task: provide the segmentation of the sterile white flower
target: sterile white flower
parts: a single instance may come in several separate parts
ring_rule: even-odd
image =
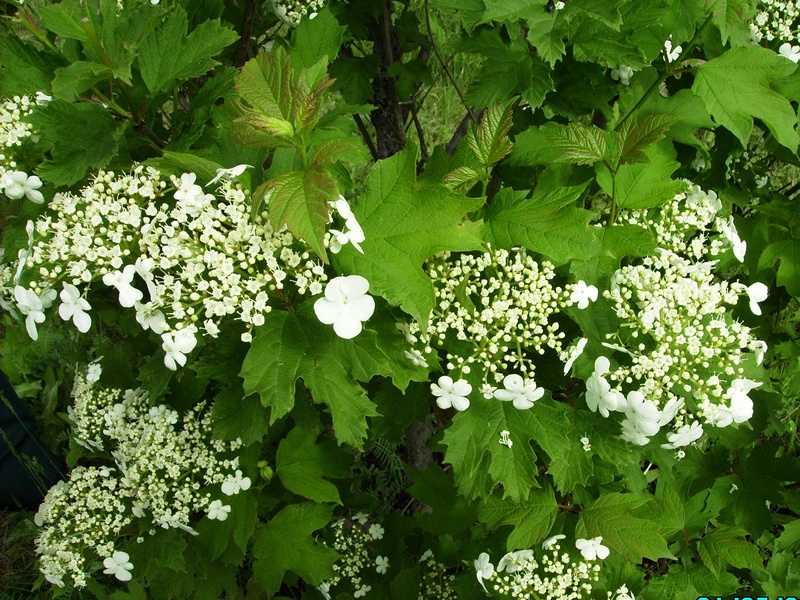
[[[513,406],[520,410],[525,410],[533,407],[534,403],[543,396],[545,390],[541,387],[537,387],[533,380],[525,381],[519,374],[512,374],[505,377],[503,381],[504,390],[498,390],[494,392],[494,397],[499,400],[504,401],[513,401]]]
[[[667,436],[669,443],[661,444],[661,447],[667,449],[675,449],[688,445],[702,437],[703,431],[701,424],[696,421],[688,425],[682,426],[673,433],[668,433]]]
[[[40,204],[44,202],[43,194],[37,190],[43,185],[41,179],[36,175],[29,176],[25,173],[21,171],[11,171],[3,174],[0,178],[0,187],[10,199],[19,199],[24,196],[34,203]]]
[[[623,584],[621,587],[616,590],[613,600],[635,600],[634,594],[628,590],[627,586]]]
[[[249,477],[242,477],[242,470],[237,469],[234,475],[232,475],[220,486],[223,493],[229,496],[235,495],[242,491],[248,490],[251,486],[251,481]]]
[[[135,273],[136,267],[131,264],[125,266],[122,271],[109,272],[103,276],[103,281],[107,286],[116,288],[119,293],[119,303],[122,307],[129,308],[134,306],[136,302],[141,301],[143,297],[142,292],[131,285]]]
[[[608,358],[601,356],[595,360],[595,370],[586,383],[586,402],[588,407],[594,412],[599,412],[604,417],[608,417],[610,411],[616,411],[621,410],[625,403],[624,396],[621,392],[611,389],[610,385],[603,376],[610,370],[610,362]]]
[[[589,539],[576,539],[576,547],[581,553],[586,560],[594,560],[597,558],[604,560],[610,553],[609,549],[605,546],[601,544],[603,537],[601,536]]]
[[[779,47],[778,54],[790,60],[796,64],[800,60],[800,46],[796,45],[793,46],[790,42],[786,42]]]
[[[503,572],[512,573],[516,572],[521,569],[525,562],[533,558],[534,554],[533,550],[528,549],[524,550],[512,551],[503,556],[498,563],[496,570],[499,573]]]
[[[741,378],[732,380],[730,388],[726,391],[726,396],[731,400],[729,410],[733,421],[739,423],[746,421],[753,416],[753,403],[749,396],[749,392],[756,388],[761,386],[762,382],[757,382],[744,378]]]
[[[739,262],[744,262],[747,248],[747,242],[741,239],[735,226],[733,217],[732,216],[727,220],[717,219],[717,228],[726,240],[731,244],[733,253]]]
[[[416,349],[413,349],[409,351],[404,351],[404,354],[414,365],[426,368],[429,366],[423,355]]]
[[[93,383],[98,382],[102,373],[102,369],[101,365],[97,362],[93,362],[88,365],[86,374],[86,378],[87,382]],[[98,361],[101,359],[97,359]]]
[[[38,333],[36,325],[45,322],[45,317],[44,310],[50,307],[57,294],[54,289],[46,290],[40,297],[31,289],[20,286],[15,286],[14,291],[15,299],[17,303],[17,307],[26,319],[26,330],[33,341],[38,340]]]
[[[252,165],[242,164],[228,169],[222,168],[216,170],[216,176],[209,181],[207,185],[211,185],[222,179],[233,179],[240,176],[248,168],[253,168]]]
[[[77,328],[81,333],[85,333],[91,328],[91,317],[85,312],[91,309],[89,303],[82,297],[78,288],[74,285],[63,282],[63,289],[60,294],[62,303],[59,307],[59,314],[63,320],[67,321],[71,319]]]
[[[324,297],[317,300],[314,305],[315,314],[322,323],[332,325],[336,334],[343,339],[352,339],[362,331],[362,323],[371,317],[375,308],[375,300],[367,294],[369,283],[365,278],[359,275],[332,278],[325,288]]]
[[[364,585],[354,592],[354,598],[360,598],[366,596],[367,593],[372,590],[371,586],[367,585]]]
[[[567,537],[563,534],[557,534],[545,540],[542,544],[542,549],[547,550],[559,542],[559,540],[565,539]]]
[[[490,579],[494,573],[494,566],[490,561],[489,554],[484,552],[479,555],[478,559],[474,561],[474,566],[477,572],[477,579],[483,589],[488,592],[483,582],[484,579]]]
[[[750,349],[754,352],[757,366],[761,365],[768,349],[766,342],[760,340],[756,340],[751,344]]]
[[[472,391],[472,386],[464,380],[454,382],[452,378],[446,375],[438,378],[438,384],[431,384],[431,390],[433,395],[437,397],[436,401],[438,406],[443,409],[447,409],[452,407],[459,411],[465,411],[471,403],[467,397]]]
[[[214,500],[209,504],[207,513],[209,519],[223,521],[227,519],[228,515],[231,511],[231,505],[223,505],[221,500]]]
[[[580,338],[576,345],[572,349],[564,367],[564,374],[567,375],[570,371],[572,367],[574,362],[582,353],[588,341],[588,338]]]
[[[380,574],[385,574],[389,566],[389,562],[388,557],[381,556],[377,556],[375,560],[376,562],[376,571]]]
[[[629,85],[633,72],[632,68],[627,66],[622,65],[616,69],[612,69],[610,74],[612,79],[615,81],[619,81],[622,85]]]
[[[593,302],[597,300],[599,291],[597,287],[593,285],[587,285],[582,279],[573,285],[573,289],[570,295],[570,300],[577,305],[578,309],[584,309],[588,307],[590,302]]]
[[[195,184],[196,176],[194,173],[185,173],[181,175],[179,187],[174,194],[175,199],[179,201],[179,206],[188,214],[192,216],[196,216],[202,211],[206,196],[201,186]]]
[[[761,315],[762,313],[759,303],[767,299],[768,295],[768,287],[764,284],[760,282],[756,282],[748,287],[746,291],[749,299],[749,305],[752,312],[757,315]]]
[[[381,525],[377,523],[373,523],[369,528],[368,532],[370,536],[373,540],[378,540],[383,539],[384,534],[385,530]]]
[[[133,564],[129,561],[129,555],[125,552],[119,551],[115,551],[111,557],[104,559],[103,564],[105,567],[103,573],[113,575],[119,580],[125,582],[130,581],[132,576],[130,571],[134,568]]]
[[[664,48],[668,62],[673,62],[678,59],[682,51],[682,46],[673,47],[671,39],[667,39],[664,44]]]
[[[171,332],[162,334],[162,348],[165,352],[164,362],[167,367],[172,370],[177,370],[177,365],[184,366],[186,363],[186,354],[190,353],[195,347],[197,343],[197,339],[195,335],[195,331],[190,328],[186,328],[175,332]]]
[[[660,413],[656,405],[646,400],[644,395],[640,392],[635,390],[628,393],[624,408],[627,419],[643,434],[649,436],[655,435],[659,431],[660,427],[658,423],[660,418]]]

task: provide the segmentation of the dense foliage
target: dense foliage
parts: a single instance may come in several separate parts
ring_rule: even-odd
[[[800,590],[800,334],[800,234],[797,228],[800,5],[776,0],[294,0],[282,4],[252,0],[22,0],[5,4],[0,59],[0,213],[2,221],[0,366],[37,412],[45,441],[67,456],[65,479],[50,490],[35,516],[40,575],[29,586],[43,597],[150,598],[688,598],[733,595],[789,596]]]

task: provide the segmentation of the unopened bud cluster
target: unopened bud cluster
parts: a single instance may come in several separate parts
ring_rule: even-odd
[[[418,595],[417,600],[427,600],[434,598],[441,600],[457,600],[458,597],[453,587],[455,582],[455,576],[449,572],[443,563],[437,561],[430,548],[418,559],[422,569],[422,578]]]
[[[642,225],[653,232],[659,247],[656,255],[623,267],[612,276],[610,288],[604,292],[621,323],[617,333],[608,333],[606,346],[615,352],[615,366],[605,357],[598,357],[593,375],[587,383],[587,404],[607,417],[610,410],[625,413],[622,436],[630,442],[643,445],[665,425],[672,424],[666,448],[677,448],[697,440],[703,434],[699,419],[706,424],[721,426],[746,420],[752,415],[752,403],[747,393],[761,384],[745,379],[743,361],[749,353],[760,364],[767,345],[756,339],[749,328],[731,316],[742,296],[747,297],[754,313],[761,314],[758,303],[766,298],[766,286],[758,283],[749,286],[724,280],[713,273],[717,260],[708,260],[731,248],[736,259],[744,260],[747,244],[740,239],[731,218],[724,219],[717,216],[722,207],[714,192],[704,192],[695,186],[686,193],[680,194],[655,215],[645,211],[631,211],[620,214],[620,222]]]
[[[33,228],[28,248],[21,251],[19,263],[0,270],[0,288],[13,293],[18,308],[27,318],[28,333],[36,340],[36,324],[44,322],[46,310],[60,292],[62,320],[72,319],[82,333],[91,327],[89,292],[99,288],[112,294],[123,308],[134,308],[139,325],[161,335],[168,368],[185,364],[185,355],[195,347],[197,332],[216,338],[223,320],[237,319],[247,326],[242,340],[250,342],[252,329],[263,324],[273,305],[293,302],[297,295],[322,293],[326,277],[322,264],[284,228],[276,231],[269,222],[267,209],[252,217],[250,196],[240,185],[225,179],[213,193],[206,193],[191,173],[168,180],[155,169],[139,166],[127,175],[101,171],[80,193],[58,193]],[[7,296],[5,306],[13,303]]]
[[[555,273],[553,265],[545,261],[539,263],[523,250],[491,249],[480,255],[462,254],[456,257],[444,252],[428,261],[428,272],[434,287],[436,303],[425,328],[413,321],[403,330],[408,341],[415,345],[411,359],[427,363],[426,356],[446,348],[447,369],[465,374],[477,369],[487,385],[501,383],[510,372],[516,372],[529,379],[534,377],[535,359],[549,348],[563,355],[562,341],[564,337],[555,318],[562,309],[577,302],[571,298],[572,284],[560,287],[554,283]]]
[[[277,16],[284,21],[292,25],[298,25],[304,16],[313,19],[316,15],[324,6],[324,0],[280,0],[275,2],[274,11]]]
[[[362,598],[367,596],[373,587],[366,582],[374,579],[373,572],[384,576],[389,566],[388,558],[376,554],[375,542],[382,539],[385,531],[379,523],[371,522],[365,513],[357,513],[350,519],[338,519],[331,524],[334,538],[332,546],[341,556],[333,565],[335,576],[321,584],[318,589],[326,599],[330,600],[334,588],[352,593],[354,598]]]
[[[750,25],[751,35],[755,42],[776,40],[785,42],[800,41],[800,27],[798,21],[800,14],[800,4],[795,0],[759,0],[757,8],[757,13]]]
[[[94,556],[108,559],[114,555],[125,530],[156,532],[157,528],[178,528],[194,534],[191,523],[200,513],[207,512],[210,518],[225,519],[221,500],[212,500],[212,495],[222,499],[250,486],[249,479],[241,477],[237,457],[224,458],[241,447],[240,441],[226,443],[212,438],[210,417],[200,404],[182,415],[164,405],[151,406],[147,392],[140,389],[132,390],[104,389],[83,374],[78,374],[73,392],[74,404],[69,414],[75,425],[75,439],[82,445],[107,457],[106,465],[80,466],[73,469],[67,481],[61,481],[50,489],[35,518],[42,529],[36,541],[41,571],[50,583],[62,587],[68,578],[77,588],[86,585],[88,565]]]

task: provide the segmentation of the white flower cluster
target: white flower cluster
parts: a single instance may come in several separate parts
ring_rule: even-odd
[[[433,554],[432,550],[429,549],[422,554],[419,560],[422,570],[422,577],[417,600],[428,600],[432,598],[439,600],[457,600],[457,595],[453,587],[455,580],[455,576],[451,573],[449,573],[445,565],[437,561]]]
[[[477,369],[483,382],[480,390],[484,397],[513,402],[517,409],[529,409],[545,392],[534,380],[536,358],[550,348],[566,361],[571,357],[562,347],[563,334],[555,318],[565,307],[587,308],[598,296],[598,289],[581,281],[561,287],[554,284],[555,272],[553,265],[545,261],[540,264],[522,249],[512,251],[492,248],[480,255],[463,254],[454,259],[446,252],[429,260],[428,273],[434,285],[436,305],[431,312],[425,329],[417,322],[397,325],[413,348],[404,354],[417,366],[427,367],[432,354],[442,348],[460,348],[459,353],[446,352],[446,370],[465,376]],[[472,386],[463,379],[456,380],[445,374],[431,388],[440,408],[468,409]]]
[[[51,98],[39,91],[35,97],[27,96],[15,96],[0,102],[0,192],[11,199],[20,199],[24,197],[35,203],[42,203],[44,199],[42,194],[38,190],[43,185],[39,177],[30,175],[19,169],[16,161],[19,151],[30,141],[36,141],[36,137],[31,124],[24,119],[33,111],[35,106],[47,103]]]
[[[298,25],[304,16],[313,19],[324,6],[324,0],[280,0],[280,2],[276,2],[274,6],[274,11],[275,15],[285,22],[294,26]]]
[[[319,295],[327,278],[322,265],[285,228],[277,231],[269,224],[267,209],[252,218],[250,196],[227,177],[214,194],[205,192],[191,173],[171,178],[173,189],[157,170],[140,166],[127,175],[102,172],[78,194],[56,194],[46,215],[37,220],[28,249],[21,252],[19,265],[11,287],[12,268],[0,270],[0,289],[13,289],[14,299],[24,315],[35,315],[25,321],[32,338],[36,339],[36,324],[45,321],[45,311],[60,293],[59,313],[64,320],[71,320],[82,333],[91,328],[89,289],[99,281],[115,290],[120,306],[135,309],[139,325],[161,336],[166,365],[173,370],[186,363],[186,355],[194,349],[199,334],[217,337],[222,320],[236,318],[247,325],[243,340],[251,340],[253,328],[262,325],[274,304],[291,304],[299,294]],[[349,209],[341,197],[336,206],[339,212]]]
[[[706,193],[695,186],[687,194],[680,194],[655,217],[643,211],[632,211],[619,217],[621,222],[638,223],[653,230],[660,248],[657,255],[620,269],[612,276],[610,289],[603,293],[612,303],[621,324],[617,333],[607,335],[606,347],[619,352],[616,367],[605,355],[596,359],[594,372],[587,382],[586,400],[589,407],[605,416],[614,411],[625,413],[622,437],[633,444],[645,445],[663,427],[672,424],[663,447],[672,449],[691,444],[703,435],[701,423],[723,427],[733,422],[743,422],[752,416],[752,403],[747,393],[761,384],[744,378],[743,358],[752,352],[758,365],[763,358],[767,344],[754,338],[750,329],[732,318],[731,309],[737,305],[741,296],[746,296],[754,313],[761,314],[757,303],[766,299],[767,289],[761,282],[749,286],[720,279],[713,272],[716,262],[707,259],[721,254],[729,244],[738,260],[744,261],[746,243],[739,238],[732,220],[716,217],[722,205],[712,192]],[[722,236],[713,236],[713,229],[721,232]]]
[[[609,554],[608,548],[602,545],[602,538],[584,539],[576,539],[576,547],[582,555],[582,560],[575,561],[566,551],[562,553],[559,540],[564,539],[565,535],[557,535],[545,541],[542,546],[543,550],[540,558],[536,558],[534,550],[529,549],[510,552],[501,558],[495,569],[487,553],[482,553],[474,564],[479,582],[486,590],[487,581],[494,595],[503,598],[523,599],[576,600],[592,597],[593,582],[598,581],[601,568],[596,560],[606,558]]]
[[[785,42],[800,41],[800,30],[797,20],[800,15],[800,3],[795,0],[759,0],[756,17],[750,24],[751,36],[754,42],[759,43],[762,39],[769,41],[777,40]]]
[[[352,593],[354,598],[364,598],[373,588],[364,581],[365,573],[373,571],[381,575],[385,575],[389,567],[388,557],[382,556],[370,557],[375,554],[374,545],[375,541],[383,539],[385,531],[381,525],[374,522],[370,524],[368,514],[358,513],[351,519],[338,519],[331,524],[334,536],[333,547],[341,556],[333,565],[335,576],[321,584],[318,589],[327,600],[331,600],[331,590],[338,586]]]
[[[35,518],[42,530],[36,541],[41,571],[52,585],[62,586],[68,576],[76,587],[86,586],[87,550],[105,559],[106,572],[124,581],[131,579],[128,555],[115,549],[122,530],[136,518],[154,534],[157,527],[181,529],[196,534],[189,524],[198,512],[206,512],[209,518],[224,520],[231,509],[207,491],[208,486],[220,485],[221,494],[230,495],[251,486],[238,468],[238,458],[221,458],[241,447],[241,441],[227,443],[211,438],[211,416],[202,414],[202,404],[182,416],[164,405],[151,406],[147,393],[141,390],[103,390],[86,372],[77,376],[73,394],[75,403],[69,415],[75,423],[76,442],[95,451],[105,451],[113,460],[113,466],[79,466],[72,470],[68,481],[61,481],[50,489]]]

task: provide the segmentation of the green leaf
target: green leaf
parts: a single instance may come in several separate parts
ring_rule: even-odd
[[[619,136],[622,141],[617,143],[620,148],[620,156],[618,164],[641,162],[647,162],[651,159],[645,153],[646,148],[662,139],[669,128],[678,120],[674,117],[669,115],[649,115],[637,121],[635,125],[631,125],[631,119],[619,130]]]
[[[601,247],[598,251],[573,262],[571,268],[577,277],[591,284],[597,284],[600,277],[610,275],[620,267],[622,259],[627,256],[643,257],[650,255],[655,252],[656,244],[653,234],[639,225],[616,225],[596,228],[595,233],[600,243]]]
[[[589,127],[576,123],[572,123],[568,125],[551,125],[542,129],[550,145],[562,151],[561,161],[576,164],[584,164],[589,165],[603,160],[607,149],[606,142],[602,131],[596,127]]]
[[[798,67],[794,63],[770,50],[754,45],[732,49],[702,65],[697,72],[692,91],[703,100],[715,121],[727,128],[739,139],[745,148],[753,127],[753,116],[765,123],[780,144],[795,152],[798,145],[798,136],[795,130],[797,116],[789,101],[771,89],[770,82],[789,76]]]
[[[565,54],[566,48],[563,38],[567,35],[568,31],[565,19],[559,15],[558,11],[551,13],[542,11],[529,13],[526,18],[528,28],[527,39],[530,44],[535,47],[538,55],[552,67]]]
[[[45,161],[37,171],[40,177],[53,183],[58,186],[69,186],[81,180],[90,168],[104,168],[116,153],[120,134],[113,119],[104,108],[94,103],[84,103],[70,104],[62,100],[54,100],[36,109],[29,118],[40,138],[42,146],[51,149],[52,160]]]
[[[728,40],[728,32],[729,28],[746,21],[752,11],[752,2],[749,0],[712,0],[712,18],[713,22],[718,28],[720,32],[723,44],[726,44]]]
[[[233,121],[233,133],[243,145],[253,148],[261,148],[268,150],[283,147],[290,148],[295,147],[294,128],[290,122],[275,116],[256,113],[248,113]]]
[[[496,244],[502,247],[511,247],[520,244],[531,250],[542,254],[557,263],[565,263],[571,259],[593,255],[599,245],[589,224],[593,214],[575,206],[576,200],[583,196],[587,184],[572,186],[562,186],[545,171],[531,198],[525,198],[526,193],[503,189],[495,197],[486,215],[488,225]]]
[[[314,532],[324,527],[330,522],[332,507],[319,504],[305,503],[286,506],[270,520],[256,538],[253,548],[254,561],[253,568],[253,580],[265,588],[268,596],[275,594],[279,589],[287,571],[291,571],[311,585],[316,586],[335,575],[332,566],[339,556],[335,551],[316,541],[311,536]]]
[[[80,40],[88,43],[89,40],[86,31],[81,25],[81,20],[86,15],[80,4],[74,0],[71,0],[52,5],[39,8],[38,14],[44,27],[50,31],[64,38]]]
[[[502,525],[511,525],[513,529],[508,538],[506,544],[507,551],[530,548],[542,541],[551,529],[558,513],[558,505],[552,488],[548,487],[532,491],[528,499],[521,503],[515,503],[493,497],[488,498],[481,503],[478,510],[478,517],[490,527],[495,528]]]
[[[615,182],[604,164],[596,165],[598,183],[609,196],[615,197],[618,208],[647,208],[662,205],[688,188],[686,182],[670,179],[671,175],[681,164],[675,160],[675,150],[669,140],[664,140],[648,147],[644,152],[649,162],[642,164],[624,164],[618,168]]]
[[[510,152],[513,145],[508,136],[508,132],[511,128],[513,112],[511,102],[504,105],[497,105],[489,108],[484,114],[476,131],[471,132],[467,140],[471,149],[482,165],[488,167],[498,162]]]
[[[408,493],[415,499],[430,507],[432,512],[420,511],[414,513],[414,521],[425,531],[435,535],[447,534],[451,535],[468,530],[473,526],[476,519],[475,510],[457,492],[453,479],[445,473],[438,464],[432,463],[423,470],[419,470],[409,466],[409,473],[414,485],[408,488]]]
[[[480,398],[473,401],[468,410],[459,413],[454,417],[452,425],[445,431],[443,442],[447,447],[444,460],[453,465],[456,483],[461,493],[469,499],[488,496],[496,484],[502,484],[504,497],[509,497],[516,501],[527,500],[532,488],[538,488],[536,456],[529,442],[535,437],[536,407],[529,410],[518,410],[510,403]],[[500,431],[508,430],[513,444],[510,448],[500,443]]]
[[[763,252],[759,260],[759,268],[770,267],[779,261],[777,272],[777,284],[785,287],[790,294],[795,297],[800,297],[800,239],[789,238],[770,244]]]
[[[484,200],[480,198],[468,198],[452,193],[443,186],[435,185],[422,188],[416,182],[416,151],[412,146],[378,163],[367,177],[366,190],[352,209],[364,231],[366,239],[362,244],[363,255],[346,246],[334,259],[341,273],[359,273],[370,281],[370,289],[425,324],[434,305],[434,293],[431,281],[422,269],[422,263],[435,253],[445,251],[463,251],[480,249],[482,245],[478,224],[464,220],[464,215],[479,208]]]
[[[602,543],[612,551],[631,561],[638,563],[644,558],[656,561],[660,558],[675,558],[668,549],[664,538],[660,533],[658,525],[650,519],[652,497],[618,493],[606,493],[584,508],[574,534],[580,538],[604,537]]]
[[[318,503],[333,502],[342,504],[337,487],[322,477],[343,477],[347,475],[348,461],[338,450],[332,440],[316,443],[317,431],[296,426],[280,444],[276,454],[276,472],[282,483],[288,490]]]
[[[296,29],[292,41],[291,55],[294,65],[299,68],[310,68],[317,64],[321,58],[325,56],[331,61],[337,57],[345,27],[340,26],[330,10],[325,9],[320,11],[314,19],[303,19]]]
[[[727,565],[737,568],[757,569],[762,567],[762,561],[757,547],[745,539],[746,531],[736,528],[723,526],[718,528],[702,538],[698,543],[698,552],[701,560],[715,576],[719,577]]]
[[[12,36],[5,36],[0,47],[0,97],[6,98],[24,94],[34,94],[38,91],[47,92],[51,90],[50,83],[53,77],[53,69],[58,65],[53,63],[52,58],[32,45],[26,44]]]
[[[267,432],[269,425],[269,412],[254,395],[243,397],[241,388],[227,388],[219,393],[215,398],[212,409],[213,427],[215,437],[225,440],[233,440],[240,438],[246,446],[260,441]]]
[[[340,340],[329,327],[320,324],[313,315],[274,311],[266,316],[265,324],[258,328],[242,368],[245,394],[258,393],[263,405],[271,407],[270,424],[291,411],[295,400],[295,383],[300,377],[312,393],[315,402],[326,404],[331,412],[335,434],[338,441],[360,449],[367,432],[366,418],[377,415],[374,404],[350,373],[358,370],[353,363],[353,356],[341,351],[341,344],[354,342]]]
[[[281,47],[274,52],[261,53],[245,64],[236,80],[236,88],[243,99],[247,102],[260,114],[272,116],[279,116],[293,124],[299,110],[299,92],[294,81],[294,74],[288,57]]]
[[[94,62],[78,61],[64,68],[58,69],[52,84],[54,96],[72,103],[77,97],[100,81],[113,78],[113,72],[110,68]]]
[[[286,225],[294,236],[306,242],[324,262],[328,262],[324,242],[324,234],[328,221],[329,203],[337,199],[339,194],[336,182],[328,173],[318,166],[311,166],[307,171],[292,171],[265,182],[253,195],[258,199],[268,197],[270,221],[277,231]]]
[[[188,22],[185,10],[179,6],[175,6],[162,23],[149,35],[143,41],[139,50],[138,62],[142,78],[151,94],[169,90],[178,82],[203,75],[219,63],[213,59],[225,48],[237,40],[238,36],[233,30],[225,26],[218,20],[204,22],[187,36]]]
[[[174,174],[189,172],[195,173],[201,180],[208,181],[214,178],[217,174],[217,169],[221,169],[222,165],[213,161],[203,158],[194,154],[165,150],[161,157],[153,158],[148,160],[147,164],[163,172]]]

